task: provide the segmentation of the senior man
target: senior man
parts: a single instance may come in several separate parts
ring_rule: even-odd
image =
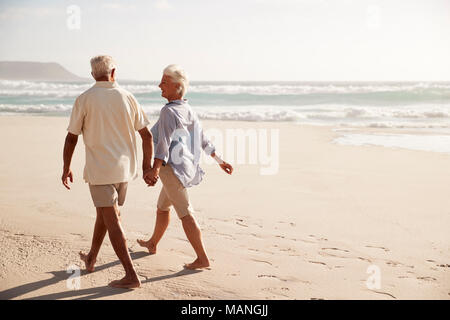
[[[92,199],[97,212],[91,248],[88,254],[80,252],[80,258],[84,261],[88,272],[94,271],[95,262],[102,243],[107,231],[112,245],[125,270],[125,275],[124,279],[112,281],[109,286],[125,288],[135,288],[140,286],[140,281],[137,275],[127,248],[126,239],[120,221],[120,213],[118,207],[124,204],[128,181],[135,179],[137,175],[137,164],[136,131],[138,131],[142,139],[143,157],[143,171],[151,170],[151,161],[153,150],[152,135],[147,128],[149,122],[145,114],[133,95],[119,86],[115,81],[115,63],[111,57],[103,55],[91,58],[92,77],[97,81],[93,86],[78,97],[73,106],[64,147],[64,165],[62,177],[62,182],[66,188],[70,190],[69,181],[73,183],[73,174],[70,168],[72,156],[77,143],[78,135],[82,134],[86,152],[86,161],[84,171],[84,180],[88,183]]]

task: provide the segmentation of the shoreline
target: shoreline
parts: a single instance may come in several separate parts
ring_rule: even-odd
[[[439,136],[450,136],[450,128],[413,128],[367,127],[325,124],[315,124],[303,123],[296,121],[266,121],[232,120],[226,119],[216,120],[200,119],[201,122],[216,123],[225,123],[230,124],[235,128],[237,123],[241,123],[243,127],[257,125],[257,126],[266,125],[266,127],[274,127],[274,124],[287,125],[291,125],[308,128],[322,128],[333,133],[333,138],[328,142],[342,146],[363,147],[379,147],[384,148],[423,152],[431,152],[446,155],[450,155],[450,151],[425,150],[423,148],[413,148],[399,144],[392,146],[385,145],[381,142],[377,144],[369,143],[365,143],[361,145],[349,143],[340,143],[334,140],[345,137],[343,135],[383,135],[406,136],[406,135],[419,137],[426,136],[434,137]],[[0,116],[0,118],[14,118],[18,117],[28,119],[64,118],[68,120],[71,114],[65,115],[58,114],[52,115],[28,114],[17,113],[8,115],[4,114]],[[149,115],[150,122],[150,126],[157,120]]]

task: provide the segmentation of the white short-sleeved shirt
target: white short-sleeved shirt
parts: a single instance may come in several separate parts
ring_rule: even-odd
[[[133,95],[121,87],[115,82],[97,81],[95,85],[80,95],[75,101],[67,130],[71,133],[77,135],[82,134],[86,150],[86,160],[83,177],[86,182],[95,185],[111,184],[130,181],[137,177],[137,162],[136,131],[140,130],[149,125],[149,121],[141,107]]]

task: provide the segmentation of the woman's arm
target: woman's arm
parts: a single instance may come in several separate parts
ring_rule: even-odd
[[[227,163],[216,154],[215,146],[214,146],[204,133],[199,121],[199,123],[199,127],[201,131],[202,149],[203,147],[204,152],[214,158],[221,168],[223,170],[227,173],[231,175],[233,171],[233,167],[228,163]]]
[[[224,170],[227,173],[231,175],[233,171],[233,167],[228,163],[226,162],[217,155],[216,154],[214,151],[212,154],[211,152],[211,157],[213,157],[219,165],[223,171]]]
[[[168,108],[163,108],[160,114],[160,118],[158,121],[158,140],[155,146],[155,151],[153,167],[148,170],[144,173],[144,179],[146,183],[150,186],[154,186],[158,179],[159,173],[161,166],[167,162],[170,156],[169,151],[172,140],[172,136],[176,128],[176,122],[172,113]]]

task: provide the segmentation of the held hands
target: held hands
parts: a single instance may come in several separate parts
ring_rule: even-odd
[[[69,168],[70,169],[65,169],[63,170],[62,179],[61,177],[63,185],[69,190],[70,190],[70,188],[68,180],[69,178],[71,183],[72,182],[73,184],[73,175],[71,169]]]
[[[146,170],[145,170],[143,174],[143,178],[145,182],[146,182],[148,186],[154,186],[157,182],[159,179],[159,169],[154,168],[150,168]]]

